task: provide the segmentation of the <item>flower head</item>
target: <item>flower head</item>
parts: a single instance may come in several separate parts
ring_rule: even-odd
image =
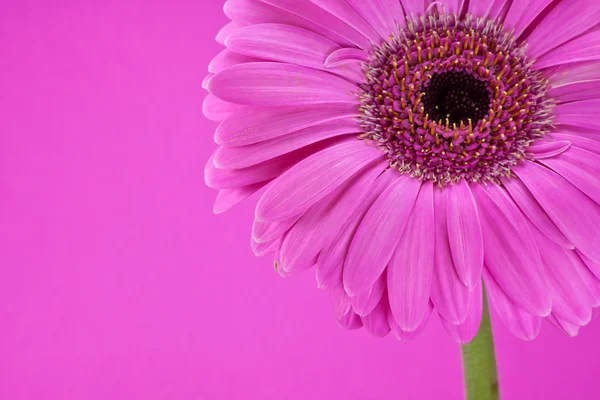
[[[340,324],[348,328],[362,327],[380,337],[392,331],[402,341],[419,335],[435,310],[453,339],[466,343],[476,334],[481,316],[483,285],[500,319],[520,338],[534,339],[544,319],[571,336],[590,321],[600,300],[600,125],[597,116],[600,109],[600,6],[593,0],[572,1],[448,0],[228,0],[224,9],[231,21],[216,37],[227,47],[210,63],[204,114],[219,123],[214,139],[220,146],[206,165],[206,184],[219,190],[214,212],[222,212],[264,188],[256,209],[251,245],[257,255],[274,254],[276,270],[283,275],[315,267],[319,286],[330,291]]]

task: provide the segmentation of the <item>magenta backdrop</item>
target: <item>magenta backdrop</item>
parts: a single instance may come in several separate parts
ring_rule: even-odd
[[[274,272],[270,258],[254,258],[249,245],[254,200],[250,200],[223,216],[212,215],[214,192],[203,185],[203,166],[211,151],[214,124],[201,117],[202,81],[209,60],[220,50],[213,38],[225,21],[220,1],[58,2],[16,2],[4,0],[0,12],[0,399],[103,399],[351,399],[461,399],[462,393],[459,351],[435,319],[418,341],[406,345],[390,338],[375,339],[363,331],[347,332],[336,324],[326,293],[317,289],[313,271],[283,279]],[[546,325],[536,342],[521,342],[496,323],[498,361],[503,399],[596,399],[600,397],[600,366],[598,359],[600,320],[571,340]]]

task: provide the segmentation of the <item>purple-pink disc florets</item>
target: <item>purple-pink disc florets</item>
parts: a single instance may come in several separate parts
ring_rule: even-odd
[[[364,131],[362,138],[375,141],[386,154],[391,165],[400,171],[424,180],[432,180],[442,186],[463,179],[471,181],[497,181],[500,176],[509,176],[511,167],[524,158],[526,147],[550,129],[552,103],[546,99],[546,80],[541,74],[533,72],[525,54],[525,44],[517,42],[511,33],[504,31],[502,26],[490,20],[441,14],[409,20],[406,28],[401,29],[375,50],[366,66],[367,82],[362,86],[360,122]]]

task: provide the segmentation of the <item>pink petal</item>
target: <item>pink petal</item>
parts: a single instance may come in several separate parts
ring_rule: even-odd
[[[203,102],[203,108],[202,110],[205,117],[213,121],[221,121],[229,117],[233,114],[237,112],[241,112],[248,107],[246,106],[240,105],[227,102],[222,100],[211,94],[208,94],[205,98]]]
[[[484,268],[483,272],[486,290],[490,304],[495,309],[496,313],[505,326],[516,336],[524,340],[533,340],[538,335],[541,328],[541,323],[542,319],[538,316],[534,316],[524,311],[518,307],[505,295],[489,272]]]
[[[370,333],[378,337],[385,337],[391,330],[388,320],[389,306],[387,296],[383,296],[373,309],[373,310],[366,315],[361,317],[365,329]]]
[[[434,308],[432,303],[429,301],[425,315],[421,323],[415,330],[411,331],[405,331],[400,328],[397,324],[391,312],[388,312],[388,322],[395,337],[402,342],[406,342],[411,341],[415,339],[423,333],[432,313]]]
[[[566,151],[570,147],[571,143],[568,141],[552,141],[540,140],[527,147],[526,154],[532,158],[537,160],[546,158],[550,158],[558,155]]]
[[[592,272],[590,267],[585,263],[584,258],[579,255],[576,251],[566,251],[567,256],[568,256],[573,267],[577,272],[586,289],[587,293],[590,297],[590,304],[592,307],[596,307],[600,306],[600,279]]]
[[[401,0],[400,2],[402,5],[406,15],[409,16],[413,16],[417,17],[423,15],[425,11],[425,0]]]
[[[350,104],[332,104],[325,107],[318,105],[308,105],[293,107],[280,107],[261,109],[246,107],[239,111],[235,115],[221,123],[215,133],[215,141],[219,144],[229,146],[244,146],[279,137],[311,127],[329,122],[343,120],[345,124],[350,122],[358,113],[357,105]]]
[[[480,284],[470,292],[470,302],[469,300],[470,308],[466,319],[461,325],[455,325],[447,321],[442,316],[441,320],[443,325],[446,330],[455,341],[460,344],[469,343],[474,338],[478,331],[482,317],[482,304],[483,300],[482,291],[482,284]]]
[[[599,280],[600,278],[600,262],[596,262],[588,258],[584,255],[582,254],[578,251],[576,251],[576,252],[585,264]]]
[[[220,44],[224,45],[225,43],[226,38],[233,32],[243,26],[244,25],[236,22],[230,22],[224,26],[217,34],[215,40]]]
[[[578,335],[580,326],[570,323],[558,318],[553,314],[551,314],[545,319],[550,323],[565,334],[570,337],[574,337]]]
[[[469,304],[469,288],[460,279],[453,264],[452,257],[448,235],[446,211],[447,207],[447,188],[434,190],[435,224],[434,230],[435,234],[435,246],[433,279],[432,283],[431,296],[432,301],[440,315],[446,320],[453,324],[457,325],[463,323],[467,316]]]
[[[388,2],[380,0],[371,1],[359,0],[346,0],[355,11],[367,21],[367,22],[374,30],[378,32],[381,38],[387,38],[391,33],[396,31],[396,27],[392,12],[393,11],[398,11],[396,7],[392,10],[388,8]]]
[[[316,5],[308,1],[288,0],[261,0],[264,2],[272,5],[280,9],[285,10],[292,14],[303,18],[310,21],[316,25],[329,31],[334,33],[340,37],[344,38],[348,43],[352,43],[362,48],[370,49],[371,45],[368,38],[350,26],[344,21],[338,18]]]
[[[475,1],[470,1],[468,7],[468,13],[472,14],[475,17],[484,17],[489,15],[495,0],[477,0]],[[492,18],[495,16],[491,16]]]
[[[572,323],[580,325],[585,324],[591,320],[591,306],[592,300],[584,284],[577,271],[572,264],[564,249],[551,242],[534,229],[532,232],[541,250],[540,254],[546,271],[546,276],[549,287],[552,294],[552,313],[557,316]]]
[[[595,80],[597,81],[586,82],[568,85],[554,89],[548,90],[548,96],[555,99],[558,103],[562,103],[592,99],[600,98],[600,80]]]
[[[382,157],[381,152],[374,147],[368,146],[361,140],[353,139],[330,147],[307,158],[295,165],[279,177],[266,191],[257,205],[256,216],[261,219],[272,221],[284,220],[302,212],[322,198],[363,168],[370,163]]]
[[[340,47],[336,43],[320,35],[302,28],[281,24],[271,24],[259,24],[241,28],[232,33],[226,40],[226,46],[237,53],[252,57],[281,62],[300,65],[317,69],[323,69],[327,56]]]
[[[323,140],[350,134],[355,138],[360,130],[358,122],[350,118],[339,119],[302,129],[282,136],[248,145],[231,147],[227,146],[223,146],[216,152],[214,162],[217,167],[224,169],[236,169],[245,168],[280,156],[305,147]]]
[[[476,203],[468,183],[462,180],[447,188],[447,218],[448,236],[453,262],[459,277],[468,287],[473,287],[479,283],[481,279],[481,271],[483,267],[483,240],[477,207]]]
[[[545,54],[537,60],[534,65],[534,69],[541,69],[557,65],[561,65],[578,62],[600,60],[600,31],[596,30],[581,36]],[[579,27],[579,24],[574,25]],[[599,7],[595,6],[597,10]]]
[[[551,91],[562,87],[580,83],[586,83],[600,80],[600,62],[594,61],[590,62],[573,63],[559,66],[549,74],[549,84]]]
[[[350,60],[361,62],[366,62],[368,59],[367,53],[362,50],[354,48],[343,48],[335,51],[330,54],[327,58],[324,65],[328,68],[337,66],[341,65],[347,61]]]
[[[259,243],[254,240],[251,240],[251,247],[255,256],[262,256],[273,253],[279,248],[280,244],[280,240],[278,239],[272,241]]]
[[[537,246],[531,235],[528,222],[524,218],[522,213],[510,198],[505,190],[495,185],[474,185],[473,189],[479,208],[483,231],[484,249],[484,258],[487,268],[496,281],[509,298],[525,310],[535,315],[542,316],[549,314],[551,307],[551,300],[548,295],[539,253]]]
[[[383,293],[386,291],[386,286],[387,278],[384,270],[384,272],[369,290],[350,298],[353,308],[358,315],[364,316],[372,312],[382,298]],[[388,303],[387,296],[385,297],[386,304]],[[387,322],[387,315],[386,320]]]
[[[465,0],[446,0],[441,4],[447,14],[455,14],[460,15],[462,12],[464,6]]]
[[[355,313],[350,309],[347,313],[342,316],[338,321],[341,326],[349,330],[353,330],[361,328],[363,325],[361,318]]]
[[[600,109],[600,99],[592,99],[588,100],[580,101],[569,103],[560,104],[554,107],[555,123],[558,125],[569,125],[600,130],[600,121],[597,117],[598,110]]]
[[[370,288],[381,274],[392,257],[403,231],[407,224],[421,185],[419,181],[407,176],[402,176],[396,171],[399,178],[384,191],[365,216],[357,230],[349,249],[344,266],[343,280],[346,290],[352,297]]]
[[[562,140],[571,142],[572,146],[592,152],[596,154],[600,154],[600,141],[577,134],[576,130],[574,131],[568,131],[563,128],[559,131],[552,132],[547,135],[549,139],[550,138],[554,140]]]
[[[600,7],[598,7],[596,0],[577,0],[577,7],[568,1],[561,1],[550,11],[532,32],[527,39],[528,44],[528,55],[533,59],[538,58],[546,53],[550,50],[576,37],[590,28],[597,24],[600,17]],[[537,67],[542,68],[538,63]]]
[[[260,182],[252,185],[236,188],[219,190],[214,206],[213,211],[216,214],[220,214],[230,209],[263,187],[268,182]]]
[[[327,287],[331,285],[342,284],[342,275],[343,267],[350,244],[360,223],[377,198],[397,179],[398,174],[396,170],[388,169],[378,177],[369,189],[367,196],[363,199],[352,217],[340,231],[336,238],[327,246],[320,253],[317,265],[317,280],[319,287]]]
[[[313,3],[317,5],[339,19],[345,22],[363,35],[371,41],[378,44],[381,40],[381,38],[377,33],[353,7],[344,0],[309,0]]]
[[[352,311],[350,299],[345,292],[342,286],[340,284],[339,286],[333,287],[329,290],[330,298],[334,307],[334,309],[337,318],[341,318],[350,311]]]
[[[512,2],[512,4],[505,19],[504,24],[507,31],[514,29],[514,37],[519,37],[529,26],[536,18],[553,0],[517,0]]]
[[[555,224],[521,180],[515,177],[509,178],[503,178],[502,182],[515,202],[532,223],[538,229],[547,237],[555,243],[564,248],[573,249],[574,247]]]
[[[434,256],[434,214],[433,183],[429,181],[423,183],[413,208],[409,217],[407,225],[388,267],[388,290],[391,310],[398,325],[404,331],[414,331],[419,326],[426,314],[431,291]]]
[[[281,266],[287,273],[308,268],[314,265],[321,249],[330,242],[333,237],[344,225],[354,212],[362,199],[366,196],[371,185],[387,164],[387,159],[380,162],[370,165],[343,185],[309,208],[306,212],[287,234],[282,244],[281,253]]]
[[[326,27],[328,25],[322,25],[311,22],[311,18],[306,18],[267,3],[278,3],[278,1],[240,0],[229,0],[225,5],[224,10],[230,19],[241,22],[245,25],[249,25],[269,23],[279,23],[306,29],[328,38],[341,45],[349,45],[352,43]],[[310,3],[303,1],[303,6]],[[317,6],[312,6],[320,11]],[[329,16],[333,19],[336,18]]]
[[[295,65],[269,62],[260,62],[258,63],[248,63],[235,65],[219,72],[209,82],[208,89],[211,93],[224,100],[239,104],[273,106],[294,106],[308,104],[341,103],[357,104],[356,96],[357,88],[354,84],[329,73]]]
[[[256,62],[261,60],[254,57],[249,57],[244,55],[238,54],[230,50],[226,49],[213,58],[213,59],[209,64],[208,71],[212,73],[216,73],[228,67],[238,64],[250,62]]]
[[[597,244],[600,240],[600,209],[597,204],[559,175],[548,169],[530,161],[526,161],[513,170],[528,188],[552,220],[570,242],[587,257],[593,260],[600,260],[600,248]]]
[[[229,189],[256,184],[276,177],[296,162],[303,158],[297,155],[289,157],[287,156],[281,157],[247,168],[236,170],[224,170],[216,168],[213,161],[214,155],[207,162],[204,173],[205,181],[206,185],[212,188],[221,189]]]
[[[281,221],[264,221],[257,219],[254,220],[252,230],[252,239],[259,243],[272,241],[280,238],[298,221],[302,214],[300,214]]]
[[[556,157],[542,160],[541,162],[552,169],[586,194],[598,204],[600,204],[600,155],[575,147]]]

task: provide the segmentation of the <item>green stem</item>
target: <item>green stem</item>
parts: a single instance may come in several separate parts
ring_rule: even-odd
[[[494,348],[493,337],[487,301],[487,297],[484,289],[483,298],[483,303],[482,318],[479,330],[474,339],[470,343],[461,345],[466,397],[467,400],[499,400],[499,390]]]

